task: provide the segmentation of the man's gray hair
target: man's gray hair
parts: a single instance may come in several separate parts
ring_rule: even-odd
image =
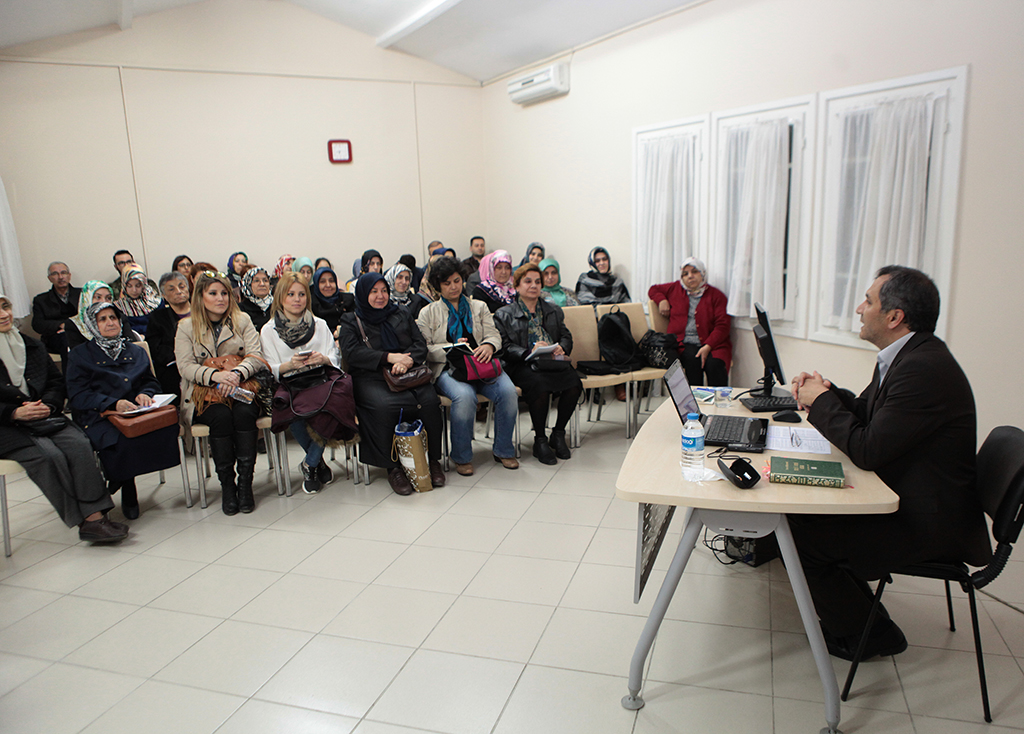
[[[47,274],[49,277],[50,271],[54,265],[63,265],[64,267],[69,269],[67,263],[60,261],[52,261],[47,267]]]
[[[160,278],[158,282],[159,290],[162,292],[164,285],[172,280],[179,279],[188,283],[187,278],[180,272],[175,270],[164,274]]]

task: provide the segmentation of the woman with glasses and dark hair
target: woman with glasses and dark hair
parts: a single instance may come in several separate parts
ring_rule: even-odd
[[[233,296],[230,282],[224,273],[205,272],[198,275],[193,293],[190,318],[179,323],[175,343],[175,356],[182,379],[182,423],[189,432],[194,421],[210,427],[210,449],[222,490],[222,511],[227,515],[252,512],[255,506],[252,485],[257,447],[259,406],[254,402],[245,402],[229,395],[265,367],[259,335],[248,316],[240,310]],[[236,366],[225,369],[207,364],[208,360],[229,356],[241,359]]]

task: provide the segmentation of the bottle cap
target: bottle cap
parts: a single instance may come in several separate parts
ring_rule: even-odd
[[[687,416],[687,420],[699,420],[699,415],[700,414],[691,412]]]

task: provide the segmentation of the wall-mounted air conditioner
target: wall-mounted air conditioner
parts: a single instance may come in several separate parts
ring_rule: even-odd
[[[557,63],[534,71],[511,80],[507,83],[509,96],[514,103],[525,105],[569,93],[569,65],[565,63]]]

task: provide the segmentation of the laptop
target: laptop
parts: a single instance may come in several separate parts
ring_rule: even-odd
[[[766,446],[769,421],[765,419],[738,416],[706,415],[702,413],[680,362],[675,360],[663,378],[682,422],[685,423],[688,413],[697,413],[705,431],[705,446],[726,446],[729,450],[756,453],[762,453]]]

